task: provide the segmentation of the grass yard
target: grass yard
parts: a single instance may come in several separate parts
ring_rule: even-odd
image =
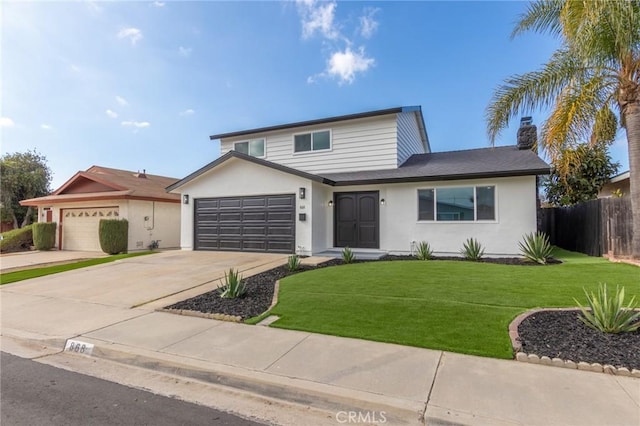
[[[144,255],[151,254],[151,251],[147,251],[143,252],[138,252],[127,254],[121,254],[105,257],[56,265],[30,269],[0,274],[0,285],[7,284],[33,278],[54,274],[67,271],[111,262],[122,259]]]
[[[539,307],[576,307],[575,298],[585,305],[584,286],[590,291],[596,289],[599,282],[625,286],[628,299],[633,295],[640,299],[640,268],[631,265],[612,263],[605,260],[557,249],[553,256],[562,260],[564,264],[544,266],[523,266],[453,261],[397,261],[360,263],[324,268],[290,276],[280,282],[279,303],[270,313],[282,317],[271,326],[307,331],[499,358],[512,358],[512,350],[508,333],[508,324],[519,314],[529,309]]]

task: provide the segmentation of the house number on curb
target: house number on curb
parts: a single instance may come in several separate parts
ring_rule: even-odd
[[[91,356],[94,346],[94,344],[84,342],[76,340],[69,339],[66,343],[64,351],[69,352]]]

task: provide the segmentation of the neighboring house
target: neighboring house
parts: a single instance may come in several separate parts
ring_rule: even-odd
[[[160,240],[160,248],[176,248],[180,246],[180,196],[165,192],[165,187],[173,183],[178,179],[98,166],[93,166],[86,171],[78,172],[51,195],[22,201],[21,205],[38,207],[38,217],[41,222],[58,222],[58,231],[56,237],[56,245],[59,249],[68,250],[101,251],[98,233],[99,219],[127,219],[129,223],[128,251],[146,250],[153,240]]]
[[[603,186],[598,194],[598,198],[608,198],[614,196],[620,196],[618,195],[614,195],[614,192],[620,194],[624,197],[629,196],[630,192],[630,171],[626,171],[613,177]]]
[[[215,135],[209,139],[221,141],[221,157],[167,188],[171,193],[182,194],[181,247],[186,250],[260,251],[309,255],[347,246],[358,249],[371,249],[393,253],[411,253],[420,241],[428,241],[437,253],[458,254],[466,238],[476,237],[491,255],[513,255],[518,253],[518,242],[525,233],[536,231],[536,175],[549,174],[549,166],[531,150],[531,142],[525,145],[432,153],[420,106],[389,109]],[[528,123],[518,131],[525,135],[535,134],[535,127]]]

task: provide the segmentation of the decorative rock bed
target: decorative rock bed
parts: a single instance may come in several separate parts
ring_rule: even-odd
[[[588,371],[601,372],[614,375],[640,377],[640,331],[628,333],[612,334],[603,333],[585,326],[578,318],[579,309],[534,309],[520,315],[509,325],[509,333],[517,361]]]

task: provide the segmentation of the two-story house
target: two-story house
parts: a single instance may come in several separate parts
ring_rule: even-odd
[[[337,248],[371,249],[392,253],[411,253],[420,241],[428,241],[437,254],[458,254],[465,240],[474,236],[484,245],[488,255],[512,255],[518,253],[518,243],[524,234],[536,231],[536,175],[549,173],[549,166],[532,151],[530,144],[447,152],[432,152],[420,107],[400,107],[388,109],[214,135],[211,140],[220,140],[222,156],[167,188],[169,192],[182,194],[181,229],[181,248],[189,250],[256,251],[310,255]]]

